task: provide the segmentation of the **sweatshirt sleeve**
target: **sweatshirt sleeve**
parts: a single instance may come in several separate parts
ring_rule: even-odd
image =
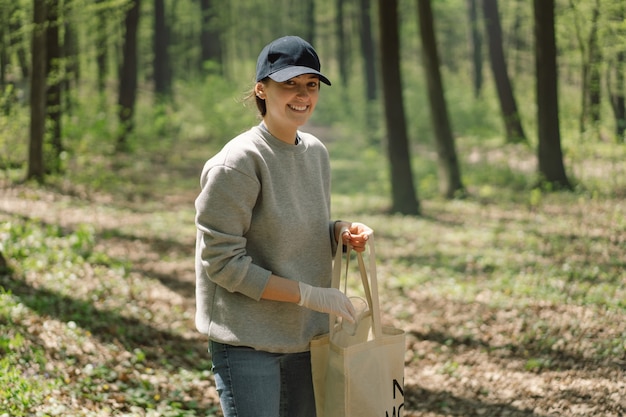
[[[200,235],[199,244],[201,263],[209,280],[230,292],[238,292],[256,300],[260,299],[272,272],[253,264],[251,257],[247,255],[245,234],[249,230],[252,212],[260,190],[260,185],[257,179],[235,169],[222,165],[205,167],[201,180],[202,189],[195,202],[196,214],[195,222]]]

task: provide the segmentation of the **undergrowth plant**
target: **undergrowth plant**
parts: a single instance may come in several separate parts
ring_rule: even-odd
[[[40,403],[43,399],[59,383],[53,378],[48,378],[46,370],[46,362],[43,348],[35,345],[30,341],[27,329],[20,325],[21,320],[28,316],[28,311],[11,293],[7,292],[0,285],[0,417],[18,417],[31,415],[31,410]]]

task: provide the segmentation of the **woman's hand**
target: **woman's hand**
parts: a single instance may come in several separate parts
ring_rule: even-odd
[[[352,223],[340,221],[335,225],[336,229],[336,233],[344,228],[348,229],[341,234],[341,243],[352,246],[355,251],[360,252],[364,252],[366,244],[373,232],[373,230],[365,224],[357,222]]]
[[[328,288],[314,287],[299,281],[300,297],[299,305],[319,312],[337,315],[352,323],[356,323],[356,312],[351,302],[345,294],[336,288]]]

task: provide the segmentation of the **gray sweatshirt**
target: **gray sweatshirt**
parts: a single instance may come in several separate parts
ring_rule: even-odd
[[[299,131],[300,142],[296,145],[283,143],[259,125],[233,139],[217,154],[205,163],[201,177],[201,191],[195,202],[197,234],[196,251],[196,325],[198,330],[218,342],[273,352],[300,352],[308,350],[311,338],[328,331],[328,316],[291,303],[264,300],[260,299],[271,273],[315,286],[330,287],[332,255],[336,247],[330,213],[330,170],[328,152],[322,143],[312,135]]]

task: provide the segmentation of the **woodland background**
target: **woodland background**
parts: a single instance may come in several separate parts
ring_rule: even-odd
[[[252,87],[257,53],[270,39],[287,34],[300,35],[314,44],[333,86],[323,86],[317,111],[306,129],[318,135],[330,149],[333,174],[333,217],[364,221],[376,230],[385,321],[408,331],[404,416],[623,416],[626,412],[626,135],[625,97],[626,7],[620,0],[383,0],[229,1],[199,0],[0,0],[0,416],[60,415],[203,416],[220,415],[205,340],[194,330],[193,205],[202,164],[228,140],[259,120],[243,98]]]

